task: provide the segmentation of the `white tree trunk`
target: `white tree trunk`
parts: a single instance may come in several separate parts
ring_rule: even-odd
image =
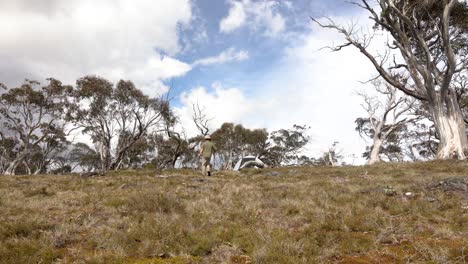
[[[370,154],[368,162],[369,165],[371,165],[380,161],[380,150],[383,143],[383,139],[382,139],[377,135],[375,135],[373,141],[373,145]]]
[[[335,160],[335,156],[334,153],[332,153],[331,149],[328,153],[328,155],[329,161],[331,166],[338,166],[338,164]]]
[[[27,175],[31,175],[32,173],[32,172],[28,164],[23,160],[22,163],[25,167],[26,169],[26,173]]]
[[[461,110],[453,92],[447,97],[445,108],[441,98],[436,102],[434,106],[430,106],[434,120],[435,126],[440,139],[437,155],[437,159],[449,159],[456,158],[461,160],[466,159],[466,153],[468,149],[468,144],[465,125]]]
[[[21,162],[17,160],[19,159],[15,159],[14,161],[10,162],[6,170],[5,171],[5,175],[15,175],[16,168],[17,168],[20,163]]]
[[[23,152],[16,156],[16,158],[12,161],[9,164],[6,170],[5,171],[5,175],[15,175],[16,170],[19,165],[23,162],[27,155],[28,150],[24,150]]]
[[[106,144],[102,144],[101,142],[100,150],[101,168],[102,172],[105,172],[109,170],[111,163],[111,159],[110,146]]]

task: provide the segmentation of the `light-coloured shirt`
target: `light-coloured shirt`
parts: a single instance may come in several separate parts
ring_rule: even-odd
[[[202,151],[202,156],[205,158],[210,158],[215,151],[216,153],[216,148],[212,142],[210,141],[206,141],[201,144]]]

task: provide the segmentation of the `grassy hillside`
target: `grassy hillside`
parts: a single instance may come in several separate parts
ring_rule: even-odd
[[[322,167],[251,170],[240,173],[220,172],[209,178],[192,171],[126,171],[85,179],[77,175],[59,176],[0,176],[0,263],[289,263],[464,263],[468,261],[468,164],[459,162],[432,162],[415,164],[381,164],[370,167],[346,167],[340,168]]]

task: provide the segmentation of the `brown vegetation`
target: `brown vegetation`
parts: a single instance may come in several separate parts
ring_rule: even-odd
[[[443,179],[458,179],[457,186],[467,181],[468,166],[465,162],[430,162],[413,164],[382,164],[360,167],[291,167],[272,170],[248,170],[241,173],[219,172],[210,178],[202,178],[199,173],[187,170],[176,170],[157,173],[148,170],[112,172],[106,176],[98,176],[84,179],[76,175],[60,176],[0,176],[0,263],[255,263],[465,263],[468,259],[468,200],[463,186],[452,191]]]

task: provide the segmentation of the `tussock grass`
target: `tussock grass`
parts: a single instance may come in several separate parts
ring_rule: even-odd
[[[244,171],[240,173],[228,172],[216,172],[212,178],[202,177],[199,172],[190,170],[155,171],[145,170],[112,172],[105,176],[83,179],[76,175],[56,176],[0,176],[0,263],[245,263],[465,263],[468,259],[468,218],[466,194],[430,188],[431,184],[450,177],[468,177],[468,166],[462,162],[437,162],[411,164],[377,164],[373,166],[333,168],[329,167],[287,168]],[[384,190],[394,189],[397,194],[391,195]]]

